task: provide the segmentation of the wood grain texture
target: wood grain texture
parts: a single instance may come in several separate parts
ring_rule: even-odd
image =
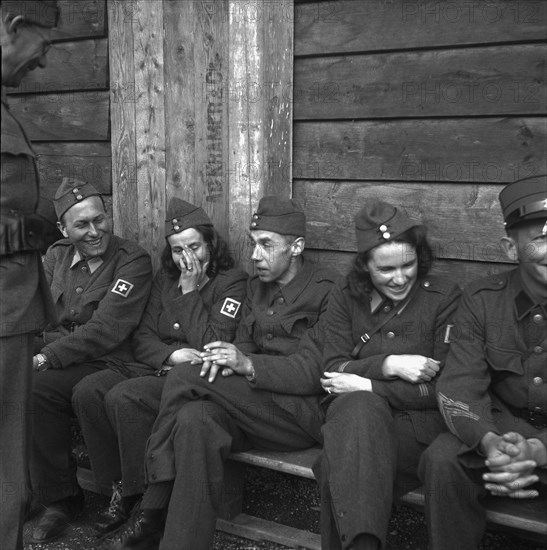
[[[135,71],[133,51],[133,32],[131,19],[126,17],[124,10],[124,3],[120,0],[108,0],[109,20],[109,59],[111,88],[110,92],[111,108],[111,135],[114,231],[122,237],[137,241],[139,236],[139,219],[137,202],[138,198],[136,167],[136,112]]]
[[[165,245],[164,236],[164,224],[166,207],[165,200],[165,120],[164,97],[163,52],[163,9],[161,3],[147,0],[136,0],[135,5],[135,13],[133,22],[136,106],[136,146],[139,231],[139,243],[151,253],[154,269],[160,266],[160,255]]]
[[[107,35],[106,14],[106,0],[58,0],[58,5],[60,9],[60,21],[58,27],[52,31],[52,38],[53,40],[89,37],[102,37]],[[132,2],[126,2],[128,6]]]
[[[12,95],[9,99],[10,107],[25,129],[31,141],[101,141],[109,139],[109,93],[105,91],[90,91],[88,92],[76,92],[34,95]]]
[[[37,156],[40,177],[41,195],[52,198],[63,177],[75,178],[93,184],[102,194],[112,195],[111,160],[111,149],[109,142],[43,142],[34,145]]]
[[[429,0],[405,0],[394,2],[387,2],[383,0],[341,0],[326,2],[315,2],[295,6],[295,56],[389,50],[443,47],[536,40],[541,41],[546,37],[546,3],[542,1],[503,0],[494,2],[470,2],[466,0],[452,0],[448,2],[433,2]]]
[[[504,186],[495,185],[445,184],[378,182],[335,182],[303,180],[295,183],[294,194],[306,212],[307,222],[307,241],[312,248],[332,250],[355,251],[354,216],[370,199],[377,198],[401,207],[411,218],[427,226],[429,238],[437,257],[451,259],[485,262],[507,262],[506,258],[499,244],[499,240],[503,235],[503,220],[497,196]]]
[[[294,113],[295,119],[350,119],[436,116],[441,117],[455,116],[544,114],[547,109],[546,78],[546,44],[515,44],[508,46],[429,51],[422,51],[298,59],[295,63],[295,98]]]
[[[47,66],[43,69],[37,69],[29,73],[18,88],[13,88],[13,93],[44,93],[78,91],[90,91],[90,97],[94,98],[95,90],[108,89],[109,84],[108,73],[108,41],[104,38],[100,39],[58,43],[51,49],[47,56]]]
[[[439,181],[459,183],[464,182],[506,183],[531,175],[543,173],[547,170],[547,129],[544,118],[507,117],[507,118],[420,120],[335,122],[300,122],[294,124],[294,178],[425,181],[434,184]]]

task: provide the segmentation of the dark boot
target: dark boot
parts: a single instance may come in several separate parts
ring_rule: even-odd
[[[84,507],[84,494],[80,491],[77,495],[60,500],[50,504],[46,507],[41,517],[33,530],[30,541],[33,543],[45,543],[53,541],[60,537],[67,529],[70,525],[81,513]]]
[[[115,481],[112,485],[113,490],[111,500],[108,509],[101,514],[94,526],[98,533],[98,537],[103,537],[113,532],[127,522],[130,516],[132,510],[135,505],[140,499],[142,495],[134,495],[126,497],[122,496],[122,485],[121,481]]]
[[[135,520],[127,530],[123,534],[119,543],[114,546],[114,550],[158,550],[160,542],[163,535],[165,520],[164,510],[158,509],[143,509],[137,516]]]

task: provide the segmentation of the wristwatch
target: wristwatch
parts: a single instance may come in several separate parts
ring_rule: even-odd
[[[245,376],[248,381],[248,382],[253,383],[256,381],[256,373],[254,368],[251,363],[251,374]]]
[[[41,353],[36,355],[38,362],[37,366],[35,370],[40,371],[44,370],[48,363],[48,357]]]

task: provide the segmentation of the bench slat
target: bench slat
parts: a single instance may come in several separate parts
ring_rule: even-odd
[[[245,514],[241,514],[230,520],[218,519],[216,526],[219,530],[241,537],[257,541],[262,541],[266,540],[294,548],[303,548],[313,550],[321,550],[321,539],[320,535],[291,527]]]

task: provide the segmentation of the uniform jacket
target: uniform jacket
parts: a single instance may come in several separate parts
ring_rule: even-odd
[[[547,414],[547,317],[545,307],[534,303],[523,287],[518,268],[511,271],[474,282],[466,288],[456,319],[456,330],[445,368],[437,385],[440,409],[450,430],[464,442],[467,449],[475,449],[484,435],[490,431],[500,434],[510,430],[518,432],[527,438],[539,438],[547,448],[547,429],[537,429],[525,420],[510,411],[527,410]]]
[[[270,391],[275,402],[294,416],[296,422],[318,441],[320,441],[320,420],[319,395],[323,394],[319,379],[321,375],[321,343],[318,337],[319,329],[315,324],[326,311],[330,291],[337,275],[333,270],[319,267],[305,259],[302,268],[291,282],[281,288],[276,283],[262,283],[257,276],[250,279],[244,308],[235,343],[239,349],[250,357],[257,376],[251,386],[258,390]]]
[[[394,317],[371,337],[370,341],[362,347],[357,359],[352,358],[351,353],[363,334],[369,332],[388,315],[394,306],[392,302],[374,291],[370,307],[366,307],[351,297],[346,277],[334,287],[330,299],[326,322],[327,328],[324,351],[324,370],[352,373],[371,379],[373,392],[385,398],[393,409],[406,412],[410,415],[419,441],[428,444],[437,432],[440,419],[437,414],[431,414],[431,409],[436,409],[435,384],[437,379],[427,383],[412,384],[397,377],[386,377],[382,372],[382,364],[387,355],[406,354],[418,354],[438,360],[443,366],[448,350],[448,337],[461,293],[459,287],[448,279],[436,276],[428,276],[422,280],[418,280],[416,291],[400,315]]]
[[[87,261],[81,260],[71,267],[74,259],[75,248],[68,239],[62,239],[50,247],[44,259],[44,268],[50,285],[59,323],[46,329],[43,334],[45,345],[41,350],[49,359],[53,368],[65,368],[71,365],[101,359],[116,358],[132,361],[130,336],[139,323],[149,295],[152,281],[152,269],[149,255],[135,243],[112,235],[109,246],[102,258],[103,262],[92,274]]]
[[[214,278],[209,280],[200,290],[182,294],[178,286],[178,281],[168,277],[167,273],[162,268],[155,277],[150,298],[141,322],[133,338],[135,359],[147,366],[148,370],[153,369],[160,369],[171,353],[181,348],[193,348],[199,350],[207,343],[219,340],[231,342],[234,338],[245,298],[248,274],[238,269],[231,269],[219,272]]]
[[[38,332],[44,328],[47,322],[54,320],[54,314],[49,295],[48,285],[42,269],[40,256],[37,250],[3,255],[0,259],[0,294],[2,302],[0,324],[0,336],[10,336],[16,334]],[[39,194],[39,182],[35,159],[35,154],[22,127],[10,111],[5,100],[5,93],[2,89],[1,118],[1,160],[0,221],[2,238],[7,238],[8,228],[7,216],[13,213],[24,216],[33,215],[37,206]]]

